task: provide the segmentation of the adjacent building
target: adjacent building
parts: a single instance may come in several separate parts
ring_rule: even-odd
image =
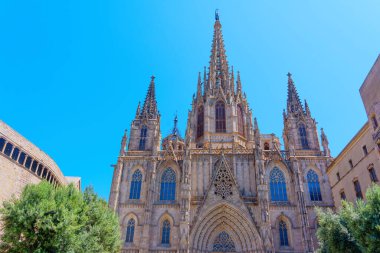
[[[54,185],[66,185],[69,183],[73,183],[79,190],[81,186],[81,179],[78,177],[65,177],[53,159],[1,120],[0,123],[0,204],[5,200],[9,200],[13,196],[18,197],[27,184],[34,184],[38,183],[42,180],[46,180]]]
[[[188,113],[186,134],[183,138],[177,127],[177,117],[174,121],[171,134],[162,139],[160,127],[161,118],[155,96],[155,77],[151,78],[145,101],[142,106],[138,105],[134,119],[131,124],[129,138],[126,131],[122,139],[119,156],[115,166],[108,205],[119,214],[123,244],[122,253],[153,252],[248,252],[313,252],[318,247],[315,235],[317,225],[314,207],[333,207],[333,201],[328,177],[326,171],[331,158],[326,135],[322,130],[320,143],[316,122],[306,101],[301,103],[291,73],[287,79],[287,103],[283,115],[283,129],[284,151],[280,147],[280,139],[273,134],[262,134],[249,106],[240,77],[228,64],[219,17],[216,12],[209,68],[199,75],[191,107]]]
[[[374,183],[379,183],[380,169],[380,127],[378,122],[380,122],[380,56],[379,56],[360,89],[360,92],[368,118],[368,120],[342,151],[334,160],[328,168],[329,179],[332,187],[332,191],[335,205],[338,209],[341,205],[341,201],[345,200],[353,202],[359,199],[365,199],[365,191]]]

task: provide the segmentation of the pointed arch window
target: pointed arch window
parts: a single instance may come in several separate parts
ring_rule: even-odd
[[[135,221],[132,217],[128,222],[127,227],[126,238],[126,242],[128,243],[132,243],[134,239],[135,223]]]
[[[162,227],[162,234],[161,243],[164,245],[169,245],[170,243],[170,229],[171,231],[170,222],[168,220],[164,220]]]
[[[142,174],[140,170],[138,169],[133,173],[131,182],[130,187],[130,194],[129,198],[132,199],[140,199],[141,188],[142,180]]]
[[[167,168],[163,173],[161,179],[161,185],[160,196],[160,200],[175,200],[176,184],[176,174],[172,168]]]
[[[279,228],[280,242],[280,246],[289,246],[288,233],[287,225],[285,221],[281,220],[279,223]]]
[[[146,139],[147,135],[147,129],[146,125],[143,125],[140,132],[140,139],[139,146],[139,150],[145,150]]]
[[[225,104],[221,101],[220,101],[216,103],[215,108],[215,120],[216,132],[219,133],[225,133],[226,131],[225,106]]]
[[[236,252],[235,244],[227,232],[223,231],[216,237],[213,246],[213,252]]]
[[[309,149],[309,145],[308,143],[306,130],[305,125],[301,123],[299,126],[299,133],[301,144],[303,149]]]
[[[243,136],[245,136],[244,122],[244,118],[243,109],[241,105],[240,104],[237,106],[238,122],[238,133]]]
[[[311,170],[309,170],[308,174],[307,172],[307,177],[309,192],[311,201],[322,201],[322,197],[320,187],[319,180],[318,176],[315,171]]]
[[[204,133],[204,110],[203,106],[201,106],[198,108],[197,117],[197,138],[202,137]]]
[[[271,171],[270,176],[270,185],[271,201],[288,201],[287,197],[286,184],[285,177],[283,173],[279,168],[276,167]]]

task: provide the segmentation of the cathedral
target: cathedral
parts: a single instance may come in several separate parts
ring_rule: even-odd
[[[315,207],[334,207],[326,168],[332,160],[327,138],[322,129],[320,142],[316,124],[306,101],[301,103],[291,73],[287,74],[287,103],[283,115],[283,150],[278,136],[260,132],[258,121],[254,118],[240,79],[240,73],[229,67],[218,13],[216,13],[209,68],[198,76],[197,86],[188,115],[186,131],[183,137],[179,131],[175,117],[171,133],[161,139],[160,122],[161,118],[155,96],[155,78],[151,78],[143,106],[138,105],[135,117],[130,126],[129,141],[126,131],[122,139],[120,151],[114,170],[108,205],[119,215],[123,253],[143,253],[189,252],[194,253],[217,252],[314,252],[318,247],[316,236],[317,223]]]

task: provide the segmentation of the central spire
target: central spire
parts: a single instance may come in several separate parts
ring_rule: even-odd
[[[215,10],[215,17],[214,32],[211,53],[210,60],[209,73],[208,88],[213,89],[221,87],[225,92],[229,87],[229,69],[226,54],[223,38],[219,16],[218,10]]]
[[[288,113],[304,113],[303,108],[297,91],[292,78],[292,74],[288,72],[287,77],[288,75],[288,92],[287,105],[287,109]]]
[[[143,108],[141,114],[142,116],[147,118],[150,119],[156,119],[158,116],[157,103],[155,95],[155,83],[154,81],[155,77],[153,76],[152,75],[151,80],[146,97],[144,103]]]

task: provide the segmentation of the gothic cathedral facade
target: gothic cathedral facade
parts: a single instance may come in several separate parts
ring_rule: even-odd
[[[123,137],[119,156],[114,169],[109,205],[119,216],[123,244],[122,253],[205,252],[312,252],[317,248],[316,233],[317,224],[314,207],[334,207],[326,170],[331,160],[327,137],[321,129],[321,147],[315,120],[311,115],[307,102],[301,104],[292,76],[288,74],[287,106],[283,113],[283,132],[284,150],[280,149],[280,139],[273,134],[261,134],[256,118],[252,119],[252,112],[243,91],[239,71],[235,77],[233,68],[229,68],[218,14],[216,14],[209,70],[199,75],[197,87],[188,116],[186,133],[183,139],[179,132],[175,118],[172,133],[161,141],[160,116],[155,96],[155,81],[152,77],[143,106],[139,105],[130,129],[129,142],[126,132]]]

